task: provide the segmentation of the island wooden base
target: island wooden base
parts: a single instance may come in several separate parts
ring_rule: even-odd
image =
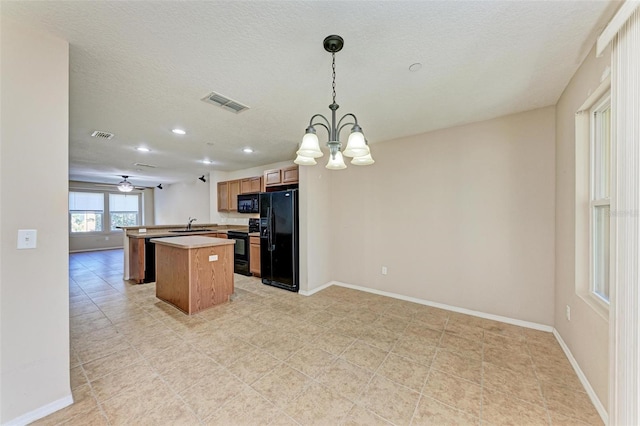
[[[193,314],[218,304],[226,302],[234,291],[233,251],[234,245],[222,245],[209,247],[189,248],[181,248],[156,243],[156,296],[188,314]],[[212,256],[217,256],[217,260],[211,260]]]

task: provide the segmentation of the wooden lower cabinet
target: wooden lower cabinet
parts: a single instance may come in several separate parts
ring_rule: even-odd
[[[250,236],[250,250],[249,254],[250,264],[250,271],[253,276],[260,277],[261,275],[260,250],[260,237]]]
[[[145,242],[144,238],[129,238],[129,278],[139,284],[144,282],[145,274]]]

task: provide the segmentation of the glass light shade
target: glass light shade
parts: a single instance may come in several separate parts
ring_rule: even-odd
[[[335,158],[334,158],[330,156],[329,160],[326,166],[324,166],[328,169],[333,170],[338,170],[345,169],[346,165],[344,161],[342,153],[339,151],[335,154]]]
[[[316,165],[317,163],[315,159],[314,158],[298,155],[296,159],[294,161],[295,164],[302,165]]]
[[[365,140],[363,133],[359,131],[352,131],[349,136],[347,146],[343,153],[346,157],[358,157],[366,155],[370,152]]]
[[[117,187],[119,191],[124,192],[130,192],[133,190],[133,186],[129,181],[123,180],[125,181],[120,182]]]
[[[354,157],[352,161],[351,160],[351,164],[356,165],[370,165],[374,163],[375,162],[372,157],[370,153],[366,155],[358,157]]]
[[[315,133],[307,132],[304,136],[299,150],[295,153],[299,156],[307,157],[312,158],[318,158],[324,156],[320,148],[318,138]]]

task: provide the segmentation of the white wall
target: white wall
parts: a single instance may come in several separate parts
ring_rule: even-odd
[[[589,54],[568,85],[557,103],[556,128],[557,145],[556,150],[556,205],[556,266],[555,279],[556,321],[555,326],[580,366],[603,405],[608,407],[608,321],[596,313],[576,292],[576,255],[585,249],[576,246],[576,240],[589,241],[576,235],[576,167],[575,114],[591,93],[599,86],[601,76],[610,63],[610,55],[608,51],[599,58],[595,58],[595,47]],[[564,310],[568,304],[571,308],[571,321],[566,320]],[[589,229],[579,229],[583,234],[587,233]],[[588,272],[584,271],[581,276],[588,276]]]
[[[1,368],[0,423],[20,418],[25,421],[36,412],[42,415],[71,402],[69,374],[69,343],[67,197],[68,159],[68,52],[68,43],[60,39],[22,27],[2,17],[0,28],[1,75],[0,152],[0,284]],[[16,250],[17,229],[37,229],[37,249]]]
[[[164,190],[154,189],[154,201],[155,225],[187,225],[189,217],[198,218],[194,224],[201,224],[210,223],[210,190],[211,180],[209,176],[205,176],[208,182],[204,183],[197,179],[193,181],[163,185]]]
[[[540,324],[554,325],[554,241],[555,115],[554,106],[372,145],[375,165],[364,167],[349,166],[346,170],[331,173],[330,227],[323,230],[329,236],[333,280]],[[381,275],[382,266],[388,267],[388,276]]]

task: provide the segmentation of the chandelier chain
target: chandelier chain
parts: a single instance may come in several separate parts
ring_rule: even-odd
[[[333,83],[332,81],[333,98],[333,102],[335,105],[336,97],[336,85],[335,80],[336,76],[335,67],[335,52],[332,52],[332,75]]]

